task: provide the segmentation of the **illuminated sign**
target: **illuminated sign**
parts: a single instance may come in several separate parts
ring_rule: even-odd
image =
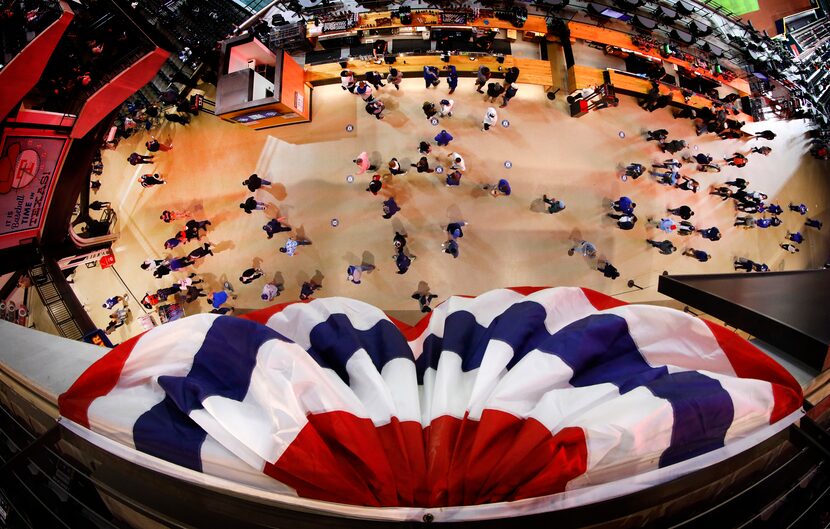
[[[8,134],[4,136],[2,148],[0,152],[0,217],[0,236],[39,228],[48,204],[47,200],[56,176],[55,172],[68,139],[57,137],[44,137]]]
[[[96,329],[84,335],[82,339],[84,342],[103,347],[111,348],[114,346],[104,331],[100,329]]]
[[[241,115],[230,119],[236,122],[244,124],[259,121],[261,120],[275,117],[280,116],[279,112],[275,110],[265,110],[263,111]]]

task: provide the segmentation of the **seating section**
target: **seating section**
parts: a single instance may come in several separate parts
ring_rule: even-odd
[[[47,27],[59,18],[62,11],[57,0],[0,0],[0,69],[7,64],[30,42]]]

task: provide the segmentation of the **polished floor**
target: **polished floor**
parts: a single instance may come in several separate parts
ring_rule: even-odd
[[[674,120],[667,109],[647,114],[625,95],[619,107],[596,111],[575,120],[567,115],[563,98],[548,101],[541,87],[520,85],[518,96],[498,116],[510,125],[479,131],[487,103],[474,91],[472,79],[462,79],[454,96],[455,113],[435,127],[425,119],[420,107],[425,100],[437,102],[446,95],[446,84],[427,91],[419,79],[404,80],[400,92],[385,86],[379,96],[386,104],[386,119],[378,121],[364,112],[361,100],[333,85],[313,89],[313,122],[257,132],[204,113],[187,126],[168,124],[153,132],[160,140],[172,139],[174,150],[157,154],[155,165],[130,166],[125,159],[132,151],[143,153],[148,134],[139,134],[104,152],[105,170],[96,200],[111,200],[119,218],[120,239],[115,245],[115,270],[79,269],[74,287],[101,328],[106,326],[108,311],[100,306],[106,297],[128,291],[139,298],[186,275],[178,272],[158,280],[138,267],[145,258],[187,254],[197,242],[167,252],[162,246],[184,223],[165,224],[158,218],[163,209],[189,209],[197,219],[212,221],[207,237],[216,251],[193,267],[212,291],[228,279],[240,296],[232,303],[239,312],[265,307],[259,295],[266,280],[285,282],[285,292],[273,302],[296,301],[302,281],[323,277],[319,296],[346,296],[363,300],[411,321],[419,315],[411,293],[426,285],[442,299],[453,294],[476,294],[493,288],[518,285],[583,286],[618,296],[627,301],[660,301],[656,279],[664,270],[674,274],[731,272],[734,257],[742,256],[768,264],[773,271],[821,267],[830,254],[830,226],[821,231],[803,227],[804,217],[785,210],[782,227],[747,230],[732,226],[736,213],[732,204],[707,194],[708,185],[741,176],[784,208],[791,201],[807,203],[811,217],[830,222],[830,166],[806,156],[805,121],[747,124],[745,131],[771,129],[779,135],[773,142],[720,140],[713,136],[696,137],[689,120]],[[768,157],[752,154],[745,168],[726,167],[721,173],[688,174],[702,182],[698,194],[663,187],[646,176],[634,181],[620,181],[620,167],[632,161],[648,164],[667,158],[641,134],[645,129],[667,128],[673,138],[686,138],[694,152],[706,152],[718,158],[765,143],[774,149]],[[384,179],[384,187],[376,198],[366,191],[369,173],[347,180],[357,169],[351,160],[364,150],[384,170],[393,155],[405,166],[418,160],[418,142],[432,139],[443,127],[455,137],[449,148],[432,147],[431,164],[449,167],[447,155],[455,150],[463,155],[468,168],[459,187],[445,187],[443,175],[414,172]],[[717,242],[671,235],[678,253],[663,256],[645,242],[646,237],[666,238],[645,221],[683,203],[693,208],[696,227],[718,226],[725,236]],[[290,257],[277,251],[287,233],[267,240],[261,225],[280,214],[312,243]],[[566,253],[576,240],[589,239],[623,274],[615,281],[602,277],[593,261]],[[632,231],[620,231],[606,214],[609,202],[624,194],[635,199],[639,223]],[[250,193],[240,183],[253,172],[276,183],[255,193],[269,208],[247,215],[238,206]],[[392,238],[396,230],[408,234],[408,247],[417,258],[406,275],[396,275]],[[457,260],[442,252],[447,222],[468,221]],[[346,280],[346,267],[364,262],[377,266],[358,286]],[[807,239],[793,256],[779,247],[788,231],[802,230]],[[513,195],[493,198],[480,185],[508,178]],[[543,211],[542,193],[564,200],[568,208],[554,216]],[[139,187],[138,175],[158,171],[169,183],[151,188]],[[389,221],[381,218],[381,202],[392,195],[403,209]],[[237,280],[242,270],[255,266],[264,269],[265,277],[245,286]],[[707,250],[714,258],[705,264],[681,254],[689,247]],[[142,330],[135,322],[114,332],[115,343]],[[204,298],[185,307],[187,314],[209,311]],[[131,302],[134,317],[144,313],[138,303]],[[633,279],[644,291],[626,287]]]

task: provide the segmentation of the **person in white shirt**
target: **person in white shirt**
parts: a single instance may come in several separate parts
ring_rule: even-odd
[[[440,102],[441,109],[440,114],[441,117],[452,117],[452,112],[454,105],[454,100],[450,99],[442,99]]]
[[[347,70],[343,70],[340,75],[341,81],[341,86],[343,90],[347,90],[354,93],[355,83],[354,72]]]
[[[270,282],[265,284],[262,290],[261,299],[264,301],[270,301],[279,296],[284,287],[283,285],[278,285],[272,282]]]
[[[449,155],[449,157],[452,162],[451,169],[460,171],[462,173],[466,171],[466,166],[463,158],[458,152],[454,152]]]
[[[480,131],[486,131],[490,129],[490,127],[494,125],[498,119],[496,109],[493,107],[488,107],[486,111],[485,116],[483,120],[483,125]]]

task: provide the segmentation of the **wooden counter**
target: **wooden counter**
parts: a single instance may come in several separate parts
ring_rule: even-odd
[[[550,60],[542,60],[515,58],[511,56],[505,56],[503,64],[499,64],[495,57],[487,56],[478,57],[472,62],[467,55],[456,55],[450,56],[450,63],[445,63],[440,60],[440,55],[415,55],[398,57],[397,63],[391,65],[383,64],[379,65],[370,61],[348,60],[348,69],[354,71],[356,75],[363,75],[368,71],[375,70],[381,72],[385,76],[392,66],[409,76],[421,76],[424,66],[430,65],[437,66],[440,70],[447,64],[455,65],[460,75],[465,76],[474,75],[480,66],[484,65],[490,68],[495,75],[499,74],[498,68],[501,67],[503,71],[513,66],[517,66],[520,70],[519,83],[539,85],[546,87],[552,86],[552,73]],[[305,65],[305,81],[313,85],[339,82],[342,69],[338,63],[328,63],[316,65]]]
[[[603,74],[604,70],[596,68],[579,65],[575,65],[568,70],[569,88],[576,90],[595,85],[603,84]],[[649,80],[621,73],[609,68],[611,82],[617,90],[639,94],[645,94],[652,88]],[[709,107],[712,102],[707,98],[695,94],[687,103],[677,87],[661,83],[661,93],[671,93],[675,104],[698,108]],[[741,112],[737,115],[729,117],[738,121],[753,122],[752,117]]]
[[[568,22],[571,38],[584,40],[614,46],[671,63],[687,69],[704,77],[731,87],[737,91],[742,97],[750,94],[749,83],[744,79],[738,78],[728,81],[715,76],[707,70],[699,68],[688,62],[672,57],[664,58],[655,50],[647,52],[636,47],[632,41],[631,36],[625,33],[578,22]]]

